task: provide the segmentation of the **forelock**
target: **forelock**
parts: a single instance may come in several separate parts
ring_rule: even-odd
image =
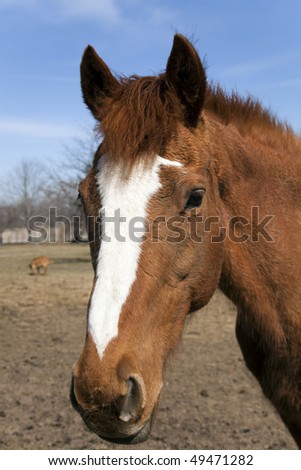
[[[103,151],[113,159],[120,160],[128,167],[134,166],[136,161],[147,156],[148,159],[154,159],[156,155],[164,155],[166,146],[169,140],[176,135],[178,122],[181,116],[180,106],[172,90],[167,86],[164,75],[154,77],[133,77],[121,79],[121,86],[111,98],[107,100],[106,106],[100,126],[100,130],[104,138]]]

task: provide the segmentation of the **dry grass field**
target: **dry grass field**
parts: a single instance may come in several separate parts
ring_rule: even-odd
[[[88,431],[69,403],[69,385],[71,368],[82,346],[85,332],[86,307],[92,282],[92,269],[87,245],[40,245],[0,246],[0,349],[1,353],[0,410],[0,449],[113,449],[118,447],[103,441]],[[141,449],[296,449],[295,445],[279,418],[263,396],[257,384],[245,368],[234,334],[235,309],[218,291],[208,306],[194,316],[188,323],[179,346],[171,359],[166,378],[165,387],[151,436],[148,441],[132,448]],[[54,261],[46,276],[30,276],[28,266],[32,257],[46,255]]]

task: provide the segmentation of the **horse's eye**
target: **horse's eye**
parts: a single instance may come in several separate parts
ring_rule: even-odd
[[[194,208],[199,207],[202,203],[203,198],[205,193],[205,190],[203,189],[195,189],[191,194],[187,202],[185,207],[185,211]]]

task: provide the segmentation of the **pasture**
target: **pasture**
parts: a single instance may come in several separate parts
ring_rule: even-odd
[[[71,369],[83,344],[85,333],[86,308],[93,277],[88,245],[40,245],[0,246],[0,337],[1,359],[0,404],[0,449],[117,449],[117,445],[107,443],[88,431],[77,413],[73,410],[69,401],[69,389]],[[139,449],[296,449],[295,444],[271,405],[265,400],[259,387],[244,365],[235,337],[235,307],[218,291],[208,306],[188,320],[182,340],[167,367],[165,385],[150,440],[131,448]],[[55,262],[50,265],[47,276],[30,276],[28,266],[32,258],[41,255],[47,256]]]

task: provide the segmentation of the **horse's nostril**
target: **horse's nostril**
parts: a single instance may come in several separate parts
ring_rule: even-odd
[[[140,417],[145,407],[146,396],[144,383],[141,377],[135,374],[129,377],[127,381],[128,387],[128,391],[126,396],[122,405],[121,411],[119,415],[119,419],[127,423],[137,421]]]

